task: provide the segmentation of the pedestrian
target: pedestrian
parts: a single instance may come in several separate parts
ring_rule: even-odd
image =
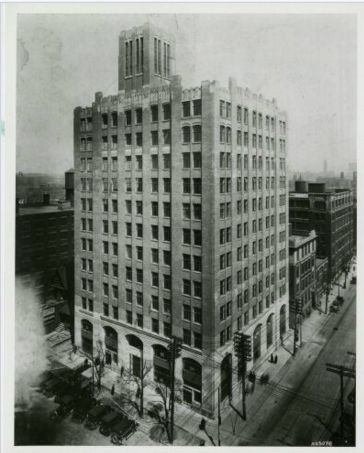
[[[275,365],[278,361],[278,358],[276,354],[275,356],[274,361]]]
[[[122,377],[124,372],[124,368],[125,367],[121,366],[120,371],[120,376]]]
[[[271,353],[270,358],[270,362],[273,363],[274,363],[273,353],[272,355]]]
[[[111,390],[111,395],[113,396],[115,393],[115,386],[113,383]]]

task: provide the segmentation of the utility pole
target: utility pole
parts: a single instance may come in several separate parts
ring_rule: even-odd
[[[297,324],[297,315],[300,314],[301,316],[302,312],[302,300],[300,300],[296,299],[294,302],[294,333],[293,352],[293,356],[295,356],[296,346]]]
[[[175,362],[176,358],[180,357],[181,353],[182,345],[182,339],[174,336],[169,346],[170,358],[172,366],[171,367],[171,430],[170,428],[171,436],[171,442],[173,445],[174,437],[173,439],[174,432],[173,434],[174,428],[174,411],[175,389]]]
[[[221,444],[220,439],[220,427],[221,423],[220,400],[220,387],[218,387],[218,446],[222,445]]]
[[[246,420],[246,391],[245,386],[246,364],[247,362],[252,360],[251,349],[251,336],[245,335],[239,332],[235,332],[234,337],[234,349],[236,357],[241,360],[242,370],[242,416],[243,420]]]
[[[327,314],[328,310],[328,302],[330,291],[331,286],[330,283],[329,278],[329,274],[330,273],[326,272],[326,289],[325,287],[326,293],[325,311],[325,314]]]
[[[340,376],[340,408],[341,412],[340,423],[340,430],[341,444],[344,440],[344,384],[343,379],[344,381],[344,376],[355,379],[356,375],[355,369],[349,368],[341,365],[337,365],[328,363],[326,363],[327,368],[326,369],[327,371],[335,373]]]
[[[144,356],[143,349],[145,348],[142,348],[141,351],[141,360],[140,381],[141,385],[140,394],[140,415],[142,419],[143,417],[143,407],[144,399],[143,401],[144,393]]]

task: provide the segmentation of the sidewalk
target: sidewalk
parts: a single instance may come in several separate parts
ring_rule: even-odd
[[[283,343],[275,353],[279,357],[276,365],[266,360],[259,366],[254,369],[257,377],[257,381],[253,389],[249,387],[253,392],[248,393],[246,400],[246,410],[249,415],[248,422],[243,422],[238,412],[241,412],[241,384],[237,389],[233,389],[233,397],[230,405],[228,401],[224,401],[221,408],[222,420],[220,431],[221,445],[231,445],[238,436],[241,445],[254,445],[254,434],[246,437],[247,429],[262,408],[270,392],[266,386],[258,383],[262,374],[268,373],[270,384],[290,386],[290,382],[285,381],[285,375],[295,357],[292,356],[293,348],[293,331],[289,329]],[[207,447],[213,445],[208,435],[212,437],[217,446],[217,420],[210,420],[195,412],[189,406],[182,404],[176,404],[175,417],[175,428],[178,435],[174,445],[198,445],[201,438]],[[322,296],[321,305],[322,311],[314,310],[309,317],[303,320],[302,327],[302,346],[297,341],[296,354],[308,343],[322,341],[317,333],[325,324],[331,315],[329,311],[330,306],[337,296],[338,292],[337,286],[333,284],[328,303],[328,314],[324,313],[326,296]],[[150,436],[151,432],[157,425],[146,413],[143,419],[139,417],[135,409],[123,405],[123,409],[127,411],[140,425],[139,430],[128,440],[127,445],[164,445],[164,442],[158,442]],[[102,389],[99,396],[107,401],[114,400],[111,396],[110,389],[115,385],[115,397],[121,394],[122,387],[120,381],[120,374],[105,367],[105,373],[102,379]],[[67,367],[73,368],[83,362],[84,358],[76,353],[57,359]],[[152,384],[144,390],[144,408],[149,401],[156,401],[157,398]],[[200,430],[199,425],[203,417],[206,421],[206,432]],[[350,285],[350,280],[353,273],[348,273],[347,280],[347,289]],[[338,280],[341,285],[346,281],[343,273]],[[92,372],[90,368],[84,374],[91,378]],[[344,294],[345,290],[340,286],[340,294]]]

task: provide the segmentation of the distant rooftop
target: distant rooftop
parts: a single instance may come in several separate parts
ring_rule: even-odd
[[[317,236],[315,230],[311,230],[308,234],[304,235],[300,235],[294,234],[289,236],[289,247],[297,247],[316,238],[317,238]]]
[[[23,207],[19,204],[19,211],[16,215],[28,215],[43,214],[55,212],[61,212],[74,210],[74,208],[70,206],[70,202],[63,202],[65,206],[60,208],[58,205],[51,205],[29,206]]]

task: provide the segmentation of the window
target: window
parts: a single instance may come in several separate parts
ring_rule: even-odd
[[[196,143],[201,142],[201,125],[194,125],[193,128],[193,142]]]
[[[143,238],[143,224],[136,224],[136,229],[137,237],[139,238]]]
[[[137,202],[136,200],[136,214],[138,215],[142,215],[143,213],[143,208],[142,201],[138,200]]]
[[[183,294],[187,295],[191,295],[191,284],[190,280],[184,279],[183,280]]]
[[[194,297],[202,298],[202,287],[201,282],[195,281],[194,282]]]
[[[157,193],[158,191],[158,178],[153,178],[151,179],[152,187],[152,193]]]
[[[108,297],[109,295],[109,285],[107,283],[103,283],[103,296]]]
[[[136,135],[136,146],[138,147],[142,147],[143,145],[143,139],[142,132],[138,132],[134,135]]]
[[[193,230],[194,234],[194,245],[197,246],[201,246],[202,244],[202,234],[201,230]]]
[[[131,146],[132,142],[132,137],[130,133],[126,133],[125,136],[125,143],[127,146]]]
[[[167,226],[165,226],[163,227],[164,235],[164,241],[170,242],[171,238],[171,228]]]
[[[190,117],[191,115],[191,105],[190,101],[184,101],[186,102],[182,102],[182,116],[185,117]]]
[[[183,153],[183,168],[190,168],[191,166],[191,158],[190,153]]]
[[[237,145],[240,146],[242,145],[242,132],[241,130],[237,130]]]
[[[191,131],[189,126],[185,126],[182,128],[183,142],[184,143],[190,143],[191,139]]]
[[[152,272],[152,286],[154,287],[158,287],[159,285],[159,274],[155,272]]]
[[[125,113],[125,119],[126,125],[131,125],[132,121],[131,116],[131,110],[126,110]]]
[[[171,189],[171,187],[170,178],[163,178],[163,183],[164,193],[170,193]]]
[[[171,279],[170,275],[163,275],[163,286],[165,290],[171,290]],[[164,311],[166,312],[165,309]]]
[[[137,259],[139,260],[143,260],[143,247],[139,246],[136,246],[137,255]]]
[[[103,241],[103,252],[104,254],[108,254],[109,252],[109,243],[105,241]]]
[[[193,154],[193,158],[194,168],[201,168],[202,164],[202,156],[200,152],[194,152]]]
[[[201,204],[193,204],[194,215],[194,219],[197,220],[201,220]]]
[[[153,319],[152,317],[152,332],[159,334],[159,323],[158,319]]]
[[[166,337],[171,338],[171,323],[167,322],[164,322],[163,325],[164,330],[164,334]]]
[[[201,308],[195,307],[193,308],[194,314],[194,320],[193,320],[195,323],[202,324],[202,312]]]
[[[128,281],[132,281],[132,268],[128,266],[127,268],[126,266],[126,280]]]
[[[170,266],[171,264],[171,252],[166,250],[164,250],[163,253],[163,261],[165,265]]]
[[[153,122],[157,122],[158,120],[158,105],[152,105],[151,108],[151,121]]]
[[[183,244],[191,245],[191,230],[189,229],[183,229]]]
[[[143,328],[143,315],[141,314],[137,314],[137,326],[141,328]]]
[[[183,307],[183,319],[189,321],[191,321],[191,307],[188,305],[184,304]]]
[[[225,128],[224,126],[220,126],[220,143],[225,143]]]
[[[117,200],[113,199],[112,202],[112,211],[113,213],[117,213],[118,211]]]
[[[158,131],[151,131],[151,142],[152,146],[158,146]],[[159,156],[154,156],[157,157]],[[153,155],[152,157],[154,157]]]
[[[191,270],[191,256],[187,254],[183,254],[183,269],[190,270]]]
[[[183,343],[187,345],[191,346],[191,331],[186,329],[183,329]]]
[[[141,155],[138,155],[135,157],[136,161],[136,169],[138,170],[142,170],[142,167],[143,159]]]
[[[163,144],[165,145],[169,145],[170,143],[170,129],[164,129],[162,130],[163,136]]]
[[[107,316],[108,318],[109,314],[109,305],[106,303],[104,303],[103,306],[103,312],[104,316]]]
[[[170,154],[165,154],[164,153],[163,158],[164,169],[170,169],[171,167],[171,158]]]
[[[171,116],[171,110],[169,102],[168,104],[163,104],[163,120],[166,121],[170,120]]]
[[[195,254],[194,259],[194,271],[199,272],[203,271],[202,270],[202,260],[201,256],[196,256]]]
[[[228,127],[226,129],[226,142],[227,144],[231,144],[231,129],[232,128]]]
[[[194,116],[200,116],[202,112],[202,106],[201,99],[196,99],[198,100],[193,100],[193,110]]]
[[[152,234],[152,239],[157,240],[158,240],[159,236],[158,231],[158,225],[153,225],[151,226]]]
[[[183,178],[183,193],[187,194],[191,193],[191,182],[190,178]]]
[[[170,202],[165,202],[163,203],[163,207],[164,217],[166,218],[170,218],[171,214],[171,207]]]
[[[143,119],[143,113],[141,108],[137,108],[136,110],[135,108],[135,118],[136,124],[141,124]]]
[[[194,194],[201,194],[202,188],[201,182],[201,178],[193,178],[194,192]]]

